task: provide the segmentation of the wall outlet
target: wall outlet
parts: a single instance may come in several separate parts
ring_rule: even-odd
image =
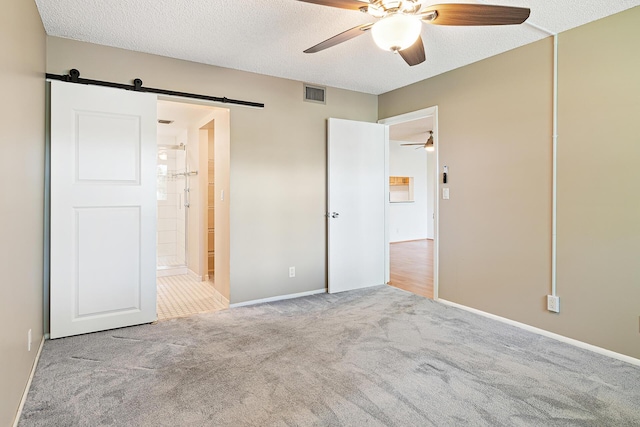
[[[547,307],[548,311],[552,312],[559,313],[560,309],[560,305],[559,298],[558,296],[547,295]]]
[[[32,341],[32,331],[30,328],[28,331],[28,340],[27,347],[29,352],[31,351]]]
[[[295,277],[295,267],[289,267],[289,277],[291,278]]]

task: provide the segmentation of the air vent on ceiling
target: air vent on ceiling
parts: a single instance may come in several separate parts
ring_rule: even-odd
[[[304,83],[304,101],[317,103],[326,104],[326,88],[324,87],[309,85]]]
[[[167,124],[167,125],[172,123],[175,121],[171,120],[165,120],[159,119],[158,122],[160,124]]]

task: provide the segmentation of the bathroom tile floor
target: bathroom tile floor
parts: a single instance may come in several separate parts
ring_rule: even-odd
[[[175,256],[157,256],[157,266],[160,267],[168,267],[183,266],[185,262],[183,258],[179,258]]]
[[[193,314],[221,310],[226,308],[215,298],[215,291],[211,282],[207,281],[202,282],[188,275],[157,277],[157,302],[158,320],[187,316]]]

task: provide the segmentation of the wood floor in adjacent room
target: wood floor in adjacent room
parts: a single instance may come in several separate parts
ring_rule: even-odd
[[[433,260],[433,249],[434,241],[429,239],[394,243],[390,243],[390,280],[389,285],[432,299],[433,299],[433,279],[434,275]]]

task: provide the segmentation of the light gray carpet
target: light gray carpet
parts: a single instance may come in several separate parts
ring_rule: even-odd
[[[385,286],[335,295],[320,295],[244,308],[46,342],[19,426],[430,426],[640,426],[640,368],[511,327],[501,323]]]

